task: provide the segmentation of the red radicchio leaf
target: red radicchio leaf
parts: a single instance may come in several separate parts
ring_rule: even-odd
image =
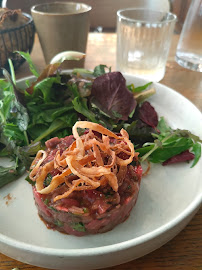
[[[175,163],[183,162],[193,160],[195,156],[193,153],[189,152],[189,150],[187,150],[183,152],[170,158],[161,164],[165,166],[166,165],[172,164]]]
[[[94,101],[97,106],[103,111],[109,115],[113,118],[124,120],[127,120],[130,114],[135,108],[137,103],[134,98],[132,93],[127,89],[126,84],[126,80],[120,72],[110,72],[96,78],[93,83],[91,95],[94,97]]]
[[[150,126],[154,128],[158,125],[158,116],[153,106],[147,101],[145,101],[142,105],[139,110],[139,118],[145,123]]]

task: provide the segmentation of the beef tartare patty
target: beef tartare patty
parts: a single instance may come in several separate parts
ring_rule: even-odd
[[[77,122],[73,128],[73,135],[60,139],[56,137],[51,139],[46,142],[46,150],[39,151],[31,166],[30,180],[35,181],[33,188],[34,199],[38,210],[39,215],[49,228],[55,229],[61,232],[78,236],[101,233],[111,230],[117,225],[125,221],[128,217],[137,200],[142,174],[142,169],[138,161],[138,153],[135,153],[132,143],[131,143],[125,130],[121,130],[120,135],[117,135],[97,124],[86,122]],[[77,127],[88,128],[88,131],[81,136],[77,135]]]

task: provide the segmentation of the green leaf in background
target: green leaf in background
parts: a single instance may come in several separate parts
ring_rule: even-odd
[[[72,73],[75,74],[89,75],[93,75],[93,72],[89,70],[82,68],[76,68],[74,69],[73,69]]]
[[[51,135],[55,132],[61,129],[63,129],[67,127],[72,127],[78,119],[78,117],[76,113],[74,111],[73,113],[66,115],[63,116],[54,120],[48,128],[37,137],[34,141],[35,142],[41,141],[42,139],[46,138]]]
[[[4,134],[4,130],[5,126],[4,126],[0,128],[0,142],[1,148],[3,152],[7,152],[9,153],[8,157],[10,158],[13,156],[11,155],[16,155],[17,144],[16,140],[11,140],[13,139],[8,136],[7,136]]]
[[[42,123],[40,124],[36,123],[38,124],[32,123],[34,124],[31,124],[28,126],[28,130],[27,131],[31,139],[31,140],[35,140],[37,138],[46,131],[49,127],[49,125],[47,124]]]
[[[13,141],[17,143],[17,145],[26,145],[27,143],[26,139],[23,132],[20,130],[18,126],[12,123],[6,123],[8,124],[4,125],[3,129],[3,133],[5,137],[6,137],[11,141]]]
[[[96,77],[103,75],[106,73],[105,70],[106,69],[108,69],[108,72],[111,72],[111,67],[107,67],[106,65],[99,65],[95,67],[93,72],[93,76]]]
[[[12,151],[9,151],[6,147],[6,146],[0,143],[0,157],[5,157],[12,156],[13,152],[12,154]]]
[[[165,120],[164,117],[161,117],[159,121],[157,126],[157,130],[159,130],[161,134],[161,135],[166,136],[166,134],[171,132],[172,130],[168,125]]]
[[[32,162],[34,157],[39,150],[44,149],[44,146],[42,146],[41,142],[36,142],[38,143],[32,143],[27,146],[19,147],[17,147],[16,152],[15,150],[17,156],[19,159],[23,164],[27,170],[29,170],[31,162]]]
[[[13,88],[10,82],[5,81],[4,79],[0,79],[0,122],[2,125],[7,123],[10,113],[10,109],[14,100],[15,100],[15,95],[13,89]]]
[[[71,111],[73,111],[74,107],[73,107],[72,103],[70,103],[66,105],[66,106],[58,108],[51,109],[39,111],[39,113],[38,114],[34,114],[32,118],[32,122],[36,124],[43,123],[49,123],[53,121],[57,118]]]
[[[0,100],[0,122],[2,122],[2,124],[6,124],[6,122],[12,122],[18,125],[20,130],[24,132],[27,128],[28,123],[29,119],[27,111],[25,107],[17,101],[14,94],[10,92],[4,92],[5,96],[4,96],[3,100]]]
[[[61,79],[58,75],[57,77],[50,77],[46,78],[43,80],[37,83],[34,87],[34,92],[32,96],[33,97],[38,97],[39,93],[39,89],[42,92],[44,101],[46,104],[46,102],[50,102],[53,98],[54,100],[54,91],[52,89],[53,84],[55,83],[59,84],[61,83]]]
[[[132,118],[135,112],[136,108],[130,113],[129,118]]]
[[[129,85],[127,85],[128,90],[129,90],[134,93],[135,91],[135,87],[133,83]]]
[[[138,145],[142,145],[145,141],[149,142],[153,142],[154,140],[153,136],[150,134],[153,132],[155,132],[153,128],[145,125],[145,126],[140,127],[139,122],[137,119],[135,122],[134,120],[131,124],[124,127],[128,133],[129,135],[130,133],[130,138],[133,142],[134,144]]]
[[[162,147],[159,147],[150,155],[149,160],[154,163],[161,163],[178,154],[179,154],[184,151],[189,149],[193,146],[193,142],[190,138],[186,138],[174,136],[163,142],[162,143]]]
[[[152,84],[152,82],[150,82],[142,86],[136,87],[135,88],[134,84],[131,84],[126,87],[132,92],[135,93],[139,93],[145,90],[148,86]]]
[[[112,116],[114,116],[114,118],[121,118],[123,116],[121,114],[113,110],[110,112],[112,112]]]
[[[75,84],[70,84],[69,82],[68,87],[68,88],[72,93],[74,98],[77,97],[79,97],[80,96],[77,85]]]
[[[31,86],[31,82],[28,80],[26,80],[25,83],[27,88],[29,88]]]
[[[4,167],[0,166],[0,188],[9,183],[15,180],[19,177],[25,172],[25,168],[23,164],[21,162],[20,164],[16,166],[16,165],[11,166],[7,167]]]
[[[8,94],[10,95],[6,95],[3,100],[0,100],[0,121],[2,124],[6,124],[7,121],[9,117],[10,113],[10,109],[14,100],[15,100],[15,95],[13,94]]]
[[[64,127],[64,121],[61,120],[61,119],[57,119],[51,123],[51,125],[40,134],[39,137],[38,137],[33,141],[36,142],[40,141],[50,135],[51,133],[56,131],[57,130],[62,129],[60,128]]]
[[[97,123],[97,120],[94,113],[88,109],[87,103],[87,99],[85,98],[77,97],[76,96],[72,102],[74,106],[74,109],[78,112],[85,116],[91,121]]]
[[[168,125],[163,117],[161,117],[158,124],[157,129],[159,133],[152,134],[155,139],[153,143],[149,144],[149,143],[144,144],[142,148],[136,150],[140,153],[141,159],[143,162],[147,158],[154,163],[161,163],[167,160],[172,157],[192,148],[192,152],[195,154],[195,158],[193,162],[192,167],[196,165],[199,160],[201,156],[201,144],[202,140],[197,136],[193,134],[189,131],[180,129],[172,130]]]
[[[155,144],[153,143],[150,145],[149,145],[139,148],[138,148],[134,151],[138,152],[140,157],[142,157],[148,153],[154,148]]]
[[[180,136],[188,138],[191,138],[195,143],[198,142],[202,143],[202,139],[200,139],[200,137],[195,135],[188,130],[185,130],[177,129],[174,131],[180,135]]]
[[[26,108],[20,104],[20,103],[15,100],[12,105],[11,109],[10,109],[13,113],[14,115],[15,113],[16,123],[21,131],[26,131],[27,129],[28,124],[29,120],[29,118]]]
[[[18,53],[26,60],[29,65],[30,70],[34,76],[39,77],[39,74],[34,64],[33,63],[29,53],[24,52],[20,51],[15,51]]]
[[[194,153],[195,157],[193,162],[191,166],[192,169],[195,165],[196,165],[199,160],[201,156],[201,144],[200,143],[196,143],[193,145],[192,152]]]
[[[16,85],[16,80],[14,68],[13,64],[11,60],[12,59],[8,59],[9,66],[11,75],[12,82]]]
[[[48,110],[46,110],[46,116],[47,114],[51,115],[51,117],[52,121],[59,117],[65,113],[72,111],[73,111],[73,107],[74,108],[72,103],[68,103],[70,104],[66,104],[66,106],[54,109]],[[46,118],[43,119],[46,121]]]
[[[1,99],[5,98],[3,97],[9,94],[14,94],[13,91],[13,89],[11,83],[6,81],[5,79],[0,79],[0,99]]]

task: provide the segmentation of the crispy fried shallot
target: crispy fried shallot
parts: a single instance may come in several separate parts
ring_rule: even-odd
[[[67,191],[62,194],[55,197],[54,201],[65,198],[75,191],[95,189],[101,186],[109,185],[117,193],[119,185],[117,175],[119,175],[126,170],[127,165],[131,163],[134,159],[137,159],[138,153],[135,152],[133,145],[129,139],[128,133],[123,128],[120,132],[120,135],[115,134],[102,126],[98,124],[85,121],[77,121],[72,130],[75,140],[68,148],[61,153],[58,150],[54,158],[46,163],[47,152],[40,150],[37,154],[31,166],[31,170],[30,177],[32,181],[36,181],[36,188],[39,193],[44,194],[48,194],[55,190],[60,185],[63,183],[67,186]],[[44,181],[48,174],[57,169],[58,173],[52,177],[50,184],[48,186],[44,186]],[[80,136],[77,130],[78,128],[86,129],[90,132]]]

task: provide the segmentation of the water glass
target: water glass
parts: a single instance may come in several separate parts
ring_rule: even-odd
[[[182,30],[177,48],[176,55],[176,60],[178,64],[186,68],[188,68],[192,70],[202,72],[202,0],[193,0],[191,4],[184,23]]]
[[[164,77],[166,64],[175,23],[177,18],[176,15],[169,12],[163,12],[151,10],[130,8],[130,9],[119,10],[117,13],[117,70],[127,74],[131,74],[153,81],[159,81]]]

